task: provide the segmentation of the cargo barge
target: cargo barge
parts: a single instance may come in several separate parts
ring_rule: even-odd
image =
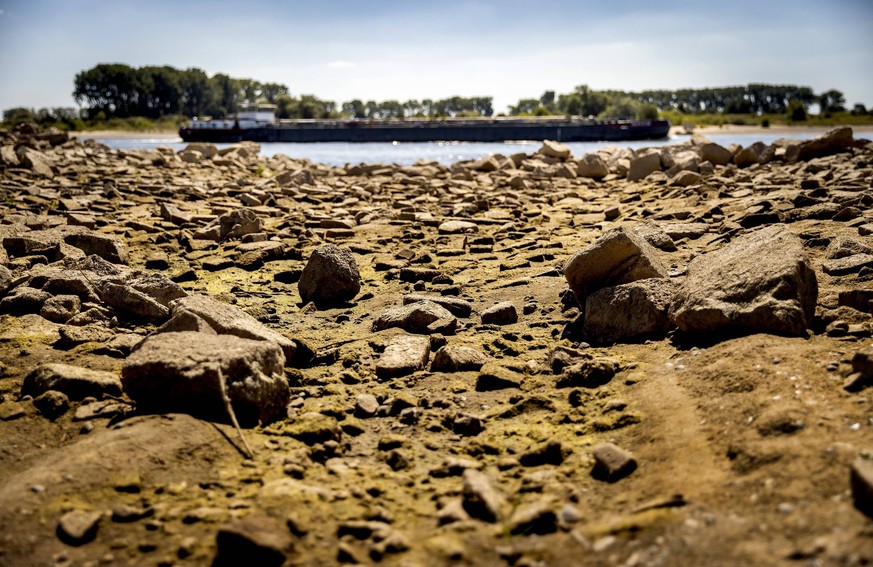
[[[551,139],[564,142],[642,140],[667,138],[671,123],[666,120],[627,120],[599,121],[577,118],[529,118],[417,119],[379,121],[371,120],[275,120],[275,108],[271,104],[241,107],[234,120],[195,119],[187,126],[180,128],[179,135],[186,142],[211,142],[215,143],[249,141],[260,142],[431,142],[436,141],[491,142]]]

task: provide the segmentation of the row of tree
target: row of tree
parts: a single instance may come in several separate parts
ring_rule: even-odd
[[[78,120],[141,117],[153,119],[171,116],[195,116],[232,117],[240,101],[266,101],[276,105],[278,118],[348,118],[382,120],[386,119],[493,116],[493,97],[451,97],[443,99],[364,101],[357,99],[339,104],[310,95],[291,96],[288,86],[278,83],[263,83],[252,79],[234,78],[222,73],[209,76],[201,69],[193,68],[182,70],[169,66],[148,66],[137,68],[122,64],[99,64],[75,76],[73,96],[83,110],[68,108],[39,109],[14,108],[4,111],[4,121],[15,123],[31,117],[36,122],[65,124],[74,129]],[[809,86],[750,84],[745,86],[695,89],[628,91],[591,89],[586,85],[578,85],[572,92],[561,94],[548,90],[538,98],[524,98],[509,107],[509,115],[558,115],[591,116],[609,119],[630,117],[655,118],[661,112],[670,110],[690,114],[715,113],[740,114],[786,114],[793,119],[804,118],[811,105],[818,105],[822,114],[845,111],[845,96],[833,88],[817,95]],[[866,114],[866,108],[858,103],[852,114]]]
[[[652,112],[674,110],[687,114],[708,114],[715,113],[738,114],[784,114],[800,108],[807,110],[816,103],[822,113],[845,112],[845,101],[843,93],[833,88],[817,95],[810,87],[787,85],[749,84],[745,86],[695,89],[663,90],[649,90],[634,92],[611,90],[595,91],[584,85],[577,86],[573,92],[556,96],[555,91],[547,91],[539,98],[520,99],[516,105],[510,106],[510,115],[543,115],[558,114],[592,116],[616,118],[634,108],[636,116],[650,116]],[[857,103],[852,113],[866,113],[866,107]]]

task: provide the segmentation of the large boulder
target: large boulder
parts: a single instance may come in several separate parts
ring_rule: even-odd
[[[599,289],[649,278],[663,278],[667,276],[667,271],[654,248],[643,238],[625,227],[619,227],[604,233],[592,244],[578,252],[567,261],[564,268],[564,276],[580,304],[583,305],[588,295]]]
[[[600,289],[589,296],[585,304],[583,331],[586,340],[593,343],[610,343],[655,334],[666,333],[670,326],[668,311],[675,293],[676,285],[671,279],[651,278],[612,287]]]
[[[178,318],[185,320],[199,319],[206,322],[218,335],[230,335],[253,340],[267,341],[276,344],[281,348],[286,359],[290,360],[294,357],[296,350],[296,343],[281,334],[266,327],[249,314],[232,305],[227,304],[205,295],[196,294],[176,300],[171,302],[172,316],[167,328],[173,328],[172,321]]]
[[[303,270],[298,283],[298,290],[303,303],[313,302],[318,308],[324,308],[340,305],[351,300],[359,293],[361,286],[361,279],[357,263],[352,253],[348,248],[331,245],[326,245],[314,251]]]
[[[768,332],[790,335],[803,335],[811,324],[817,299],[817,282],[815,273],[805,253],[800,239],[780,223],[738,238],[718,251],[698,256],[689,263],[687,277],[678,292],[670,311],[671,320],[683,331],[691,333],[714,332],[745,333]]]
[[[251,340],[229,335],[213,335],[195,332],[171,332],[157,334],[147,338],[125,362],[122,368],[122,383],[125,391],[137,404],[138,409],[148,412],[171,413],[185,413],[210,420],[227,421],[228,417],[219,380],[223,379],[226,393],[241,424],[251,425],[260,422],[266,423],[286,416],[286,408],[290,395],[289,387],[284,375],[285,358],[280,347],[271,341]]]

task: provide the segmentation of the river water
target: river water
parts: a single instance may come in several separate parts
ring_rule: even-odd
[[[267,143],[261,145],[261,154],[268,157],[281,153],[294,158],[307,158],[315,162],[333,166],[364,163],[392,163],[402,165],[410,165],[419,160],[431,160],[447,165],[496,153],[507,155],[521,152],[530,154],[541,147],[541,142],[533,141],[491,143],[457,142],[375,143]],[[744,146],[760,141],[768,144],[779,138],[807,139],[817,136],[820,132],[797,131],[788,133],[706,133],[711,140],[722,145],[737,144]],[[114,149],[148,149],[160,146],[168,146],[179,152],[188,145],[179,138],[167,137],[145,138],[125,138],[99,137],[94,139]],[[575,156],[580,156],[606,146],[614,146],[634,148],[655,147],[688,141],[689,137],[680,135],[661,140],[617,142],[571,142],[566,144]],[[215,144],[220,148],[229,144]]]

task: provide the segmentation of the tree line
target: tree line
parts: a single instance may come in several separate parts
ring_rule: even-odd
[[[124,64],[99,64],[75,75],[73,97],[81,109],[67,108],[40,109],[12,108],[2,112],[5,123],[32,121],[79,130],[83,119],[95,121],[141,117],[153,120],[170,117],[210,116],[218,118],[231,118],[240,102],[247,101],[265,101],[276,105],[278,117],[284,119],[391,119],[457,117],[488,117],[494,114],[493,97],[451,97],[442,99],[366,101],[355,99],[340,104],[308,94],[292,96],[287,85],[234,77],[221,73],[209,76],[199,68],[179,69],[169,66],[132,67]],[[515,116],[560,115],[605,118],[656,118],[661,112],[674,111],[684,114],[783,114],[792,120],[803,120],[812,105],[818,105],[821,114],[844,112],[846,101],[842,92],[832,89],[816,94],[811,87],[792,85],[755,84],[695,89],[629,91],[592,89],[583,84],[568,93],[559,94],[549,89],[537,98],[524,98],[509,107],[508,114]],[[867,108],[856,103],[851,114],[867,114]]]

